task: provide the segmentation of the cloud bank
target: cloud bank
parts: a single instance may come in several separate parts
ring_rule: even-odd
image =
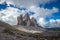
[[[44,18],[53,14],[54,13],[58,12],[58,8],[53,7],[52,9],[47,9],[46,7],[46,9],[42,7],[43,8],[35,6],[32,6],[28,8],[29,10],[34,12],[36,13],[32,16],[35,17],[43,17]]]
[[[16,25],[17,23],[17,16],[20,16],[18,15],[25,13],[20,10],[16,8],[11,7],[7,7],[5,10],[1,10],[0,13],[0,20],[1,20],[12,25]]]
[[[18,6],[21,6],[19,5],[26,7],[33,6],[31,5],[36,5],[36,6],[40,4],[45,4],[50,2],[54,2],[56,0],[0,0],[1,3],[4,1],[13,3]]]
[[[40,4],[45,5],[45,4],[50,2],[54,2],[56,0],[1,0],[0,4],[4,2],[5,1],[6,1],[9,7],[7,7],[4,11],[3,8],[0,12],[0,18],[1,16],[0,20],[1,20],[8,23],[12,25],[16,25],[17,23],[17,16],[21,15],[19,14],[23,14],[23,15],[28,12],[29,14],[29,10],[30,11],[34,12],[34,14],[29,16],[32,17],[36,18],[37,21],[39,25],[41,25],[43,27],[59,27],[60,25],[60,19],[55,19],[57,20],[52,19],[54,20],[50,19],[50,21],[46,22],[45,18],[48,16],[50,16],[55,13],[60,11],[59,10],[59,9],[55,7],[51,8],[53,9],[49,9],[42,7],[37,6]],[[18,8],[23,7],[27,9],[28,10],[22,10],[12,7],[10,7],[10,4],[13,4],[15,6],[20,7]]]
[[[47,24],[46,27],[49,28],[56,28],[54,27],[59,28],[60,28],[60,19],[55,19],[57,20],[51,19],[50,20]]]
[[[46,7],[46,9],[42,7],[43,8],[36,6],[32,6],[28,8],[29,10],[35,12],[35,14],[30,17],[35,17],[39,25],[43,26],[44,28],[48,22],[46,22],[45,18],[52,15],[53,14],[59,11],[59,9],[54,7],[51,9],[47,9]]]

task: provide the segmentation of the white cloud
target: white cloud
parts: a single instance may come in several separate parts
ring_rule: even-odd
[[[46,7],[46,9],[42,7],[42,8],[36,6],[32,6],[28,8],[30,10],[36,13],[32,16],[36,18],[39,17],[41,17],[46,18],[44,17],[49,16],[53,14],[54,13],[58,12],[58,8],[53,7],[52,9],[47,9]]]
[[[5,10],[0,11],[0,20],[1,20],[8,23],[12,25],[15,25],[17,22],[17,16],[20,16],[18,15],[25,13],[20,10],[16,8],[11,7],[7,7]]]
[[[55,1],[56,0],[0,0],[0,2],[6,1],[9,2],[16,4],[14,5],[21,6],[19,5],[26,7],[30,7],[28,6],[35,5],[44,4]]]
[[[60,27],[60,19],[55,19],[57,20],[51,19],[50,19],[49,23],[47,23],[46,27],[50,28],[53,27]]]
[[[50,19],[50,22],[49,27],[55,27],[56,25],[56,20],[52,19]]]
[[[51,20],[48,22],[53,23],[55,23],[57,21],[53,19],[49,19]]]
[[[56,26],[59,27],[60,27],[60,19],[57,19],[56,22],[57,22]]]
[[[16,4],[14,5],[21,7],[19,6],[23,6],[27,8],[28,10],[24,11],[26,10],[22,10],[22,11],[16,8],[9,7],[7,9],[0,11],[0,20],[7,22],[7,23],[15,25],[17,23],[17,19],[16,19],[18,15],[19,17],[19,14],[25,14],[26,12],[27,11],[32,11],[36,13],[30,17],[35,17],[36,18],[38,23],[44,27],[47,26],[51,27],[51,26],[55,27],[53,26],[59,27],[60,25],[60,19],[54,20],[51,19],[49,22],[49,23],[45,21],[45,17],[52,15],[54,13],[58,12],[59,9],[54,7],[51,9],[46,9],[42,7],[43,8],[36,6],[40,3],[41,4],[45,4],[50,2],[55,0],[1,0],[0,3],[5,2],[3,1],[7,1],[8,7],[9,5],[10,4]],[[4,14],[4,15],[3,16],[3,14]],[[38,18],[38,19],[37,20],[37,18]]]
[[[42,25],[40,26],[45,27],[46,23],[47,23],[44,18],[39,18],[41,19],[37,20],[39,25]]]
[[[36,13],[30,17],[35,17],[39,25],[41,25],[43,27],[47,26],[48,22],[45,21],[45,18],[48,16],[50,16],[55,13],[59,11],[59,9],[54,7],[51,9],[47,9],[46,7],[46,9],[42,7],[43,8],[36,6],[31,6],[27,9]],[[54,20],[50,20],[50,22],[54,22]],[[54,25],[55,25],[55,24],[54,23]]]
[[[0,0],[0,4],[4,2],[6,0]]]

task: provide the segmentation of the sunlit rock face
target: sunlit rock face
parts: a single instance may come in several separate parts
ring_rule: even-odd
[[[28,14],[25,14],[23,18],[21,14],[18,18],[17,17],[18,23],[17,25],[21,25],[28,26],[29,24],[29,27],[31,23],[30,22],[30,18]]]
[[[34,19],[36,18],[31,18],[31,20],[28,14],[27,12],[22,18],[22,15],[21,15],[18,17],[17,18],[18,23],[16,24],[19,25],[30,26],[36,26],[37,28],[38,25],[36,20]]]
[[[26,16],[23,17],[23,21],[25,21],[27,26],[30,26],[31,22],[30,18],[28,13],[24,15]]]

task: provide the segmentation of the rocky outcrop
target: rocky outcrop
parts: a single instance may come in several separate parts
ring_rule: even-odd
[[[36,26],[37,28],[38,25],[35,19],[35,18],[30,19],[29,15],[28,14],[28,13],[24,15],[24,16],[23,18],[21,14],[17,19],[18,21],[17,25],[21,25],[28,26]]]

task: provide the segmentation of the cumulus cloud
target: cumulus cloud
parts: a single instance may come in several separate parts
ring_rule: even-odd
[[[46,27],[49,28],[60,27],[60,19],[55,19],[57,20],[51,19],[50,20],[47,24]]]
[[[40,25],[43,27],[45,27],[45,26],[47,23],[44,18],[39,18],[38,23]]]
[[[17,16],[19,16],[19,15],[24,13],[24,12],[16,8],[11,7],[7,7],[5,10],[1,10],[0,13],[0,20],[1,20],[12,25],[16,25],[17,21]]]
[[[49,23],[45,21],[45,18],[48,16],[50,16],[55,13],[59,11],[59,9],[54,7],[51,9],[47,9],[46,7],[46,9],[42,7],[43,8],[36,6],[31,6],[27,9],[34,12],[35,14],[30,17],[35,17],[39,25],[41,25],[43,27],[47,26],[47,23]]]
[[[0,0],[0,4],[4,2],[6,0]]]
[[[37,22],[41,24],[38,24],[45,28],[60,28],[60,19],[55,19],[57,20],[53,19],[50,19],[48,22],[44,20],[46,19],[42,18],[41,17],[40,21]]]
[[[60,25],[60,19],[55,19],[57,20],[52,19],[48,22],[45,21],[45,19],[47,16],[51,16],[54,12],[55,13],[59,11],[59,9],[54,7],[51,9],[47,9],[46,7],[46,9],[42,7],[39,7],[36,5],[40,4],[44,4],[55,1],[55,0],[0,0],[0,4],[4,2],[5,1],[7,2],[8,6],[10,5],[8,4],[13,4],[19,7],[23,7],[22,6],[27,8],[29,10],[20,10],[16,8],[10,7],[8,7],[4,10],[1,10],[0,13],[0,20],[4,21],[10,24],[15,25],[17,22],[17,16],[19,16],[21,14],[25,14],[26,12],[33,11],[35,14],[29,17],[35,17],[37,21],[39,24],[40,25],[44,27],[49,27],[47,26],[52,27],[59,27]]]
[[[41,17],[44,18],[48,16],[50,16],[54,13],[58,12],[59,10],[59,9],[54,7],[51,9],[47,9],[46,7],[46,9],[42,7],[43,8],[35,6],[31,6],[27,9],[36,13],[33,15],[32,16],[32,17],[39,18]]]
[[[57,21],[57,27],[60,27],[60,19],[55,20]]]

